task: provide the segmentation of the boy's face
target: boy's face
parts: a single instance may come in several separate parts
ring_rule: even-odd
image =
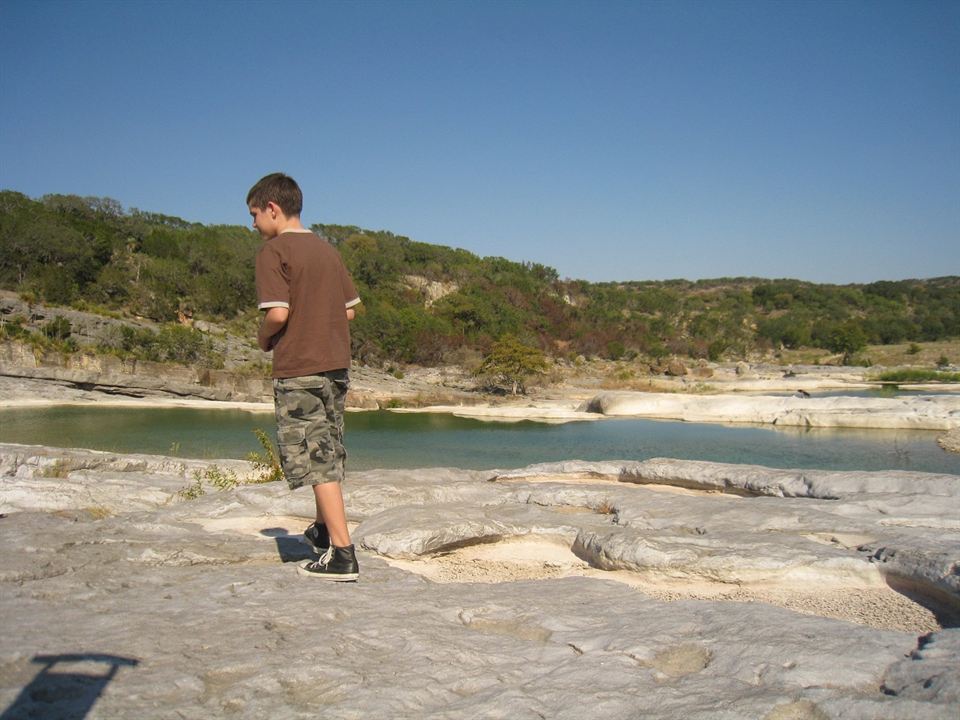
[[[274,203],[268,201],[267,208],[260,208],[252,206],[248,207],[250,214],[253,219],[253,226],[260,234],[263,239],[268,239],[273,237],[278,234],[279,227],[278,216],[278,210]]]

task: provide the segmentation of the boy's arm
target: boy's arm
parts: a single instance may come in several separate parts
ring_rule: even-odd
[[[275,343],[274,339],[277,334],[282,330],[286,323],[289,315],[289,308],[285,307],[269,307],[265,313],[259,328],[257,339],[259,347],[264,351],[271,351]]]

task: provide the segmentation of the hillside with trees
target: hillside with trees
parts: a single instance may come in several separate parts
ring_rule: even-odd
[[[592,356],[612,359],[677,356],[731,361],[772,349],[818,347],[853,358],[865,345],[931,341],[960,337],[960,277],[834,285],[783,279],[737,278],[596,283],[558,278],[557,271],[544,265],[476,255],[464,250],[418,242],[392,233],[338,225],[314,225],[314,229],[338,248],[365,302],[352,328],[355,357],[363,363],[401,362],[431,365],[488,353],[495,343],[511,337],[552,357]],[[0,192],[0,289],[15,291],[26,298],[92,312],[175,324],[189,318],[216,322],[252,339],[258,316],[254,297],[253,260],[261,241],[256,233],[244,226],[208,226],[137,209],[125,210],[111,199],[56,195],[33,199],[13,191]]]

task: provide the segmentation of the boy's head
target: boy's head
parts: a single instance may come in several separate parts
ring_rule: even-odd
[[[288,218],[300,216],[302,209],[302,192],[294,179],[282,173],[272,173],[262,178],[250,189],[246,200],[248,208],[265,210],[272,201],[283,213]]]

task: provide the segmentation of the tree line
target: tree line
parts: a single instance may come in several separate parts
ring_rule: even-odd
[[[364,301],[352,328],[355,355],[362,362],[402,362],[433,364],[462,358],[465,353],[488,353],[497,341],[510,336],[551,356],[596,356],[610,358],[683,356],[715,360],[736,359],[770,348],[816,347],[849,354],[868,344],[930,341],[960,336],[960,277],[836,285],[781,279],[734,278],[600,283],[563,279],[550,266],[495,257],[481,257],[464,250],[418,242],[392,233],[339,225],[314,225],[314,229],[339,249]],[[250,328],[256,321],[253,263],[261,239],[244,226],[208,226],[138,209],[125,210],[113,199],[50,194],[36,200],[11,190],[0,192],[0,287],[48,303],[149,318],[164,324],[188,316]]]

